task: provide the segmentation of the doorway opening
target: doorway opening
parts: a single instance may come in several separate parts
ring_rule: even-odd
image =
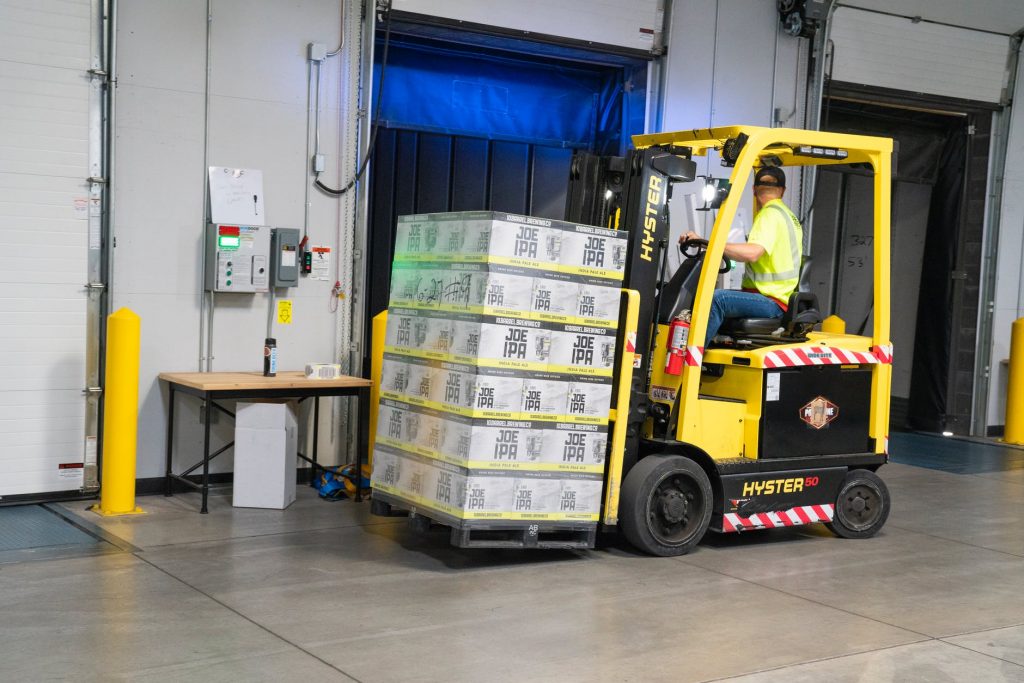
[[[891,331],[894,353],[891,428],[969,434],[972,422],[983,230],[992,111],[989,105],[832,83],[823,106],[822,130],[890,137],[895,141],[892,187],[891,246]],[[848,166],[822,168],[815,196],[809,280],[824,308],[844,319],[849,333],[861,334],[873,324],[872,297],[871,170]]]

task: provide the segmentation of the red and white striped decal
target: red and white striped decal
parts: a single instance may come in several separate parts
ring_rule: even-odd
[[[698,367],[702,365],[704,351],[704,347],[696,346],[687,346],[685,355],[684,356],[685,365]]]
[[[819,522],[828,522],[833,519],[834,507],[831,503],[823,505],[801,506],[787,510],[753,514],[749,517],[743,517],[734,513],[727,513],[723,515],[722,526],[723,532],[735,532],[754,529],[775,528],[801,525]]]
[[[881,346],[870,352],[855,351],[833,347],[810,347],[784,348],[771,351],[765,354],[763,363],[765,368],[795,367],[797,366],[837,364],[844,365],[892,363],[892,346]]]
[[[881,345],[873,348],[873,353],[878,360],[879,363],[886,364],[892,364],[893,360],[893,345]]]

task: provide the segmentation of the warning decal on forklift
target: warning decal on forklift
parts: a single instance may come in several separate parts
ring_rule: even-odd
[[[775,350],[767,352],[763,358],[763,367],[770,368],[793,367],[811,365],[850,365],[873,364],[890,364],[892,360],[891,346],[881,346],[870,352],[856,351],[832,347],[803,347]]]
[[[824,397],[819,396],[800,408],[799,416],[801,420],[815,429],[821,429],[837,418],[839,414],[839,407]]]
[[[766,373],[766,380],[765,401],[778,401],[780,398],[780,388],[781,378],[779,373]]]
[[[670,403],[675,401],[677,393],[676,389],[669,387],[665,387],[656,385],[652,385],[650,389],[650,395],[651,399],[661,402],[668,402]]]
[[[754,529],[772,528],[803,525],[818,522],[831,522],[834,515],[834,506],[829,504],[794,507],[788,510],[784,510],[752,514],[747,518],[734,513],[726,513],[722,519],[722,531],[727,533]]]

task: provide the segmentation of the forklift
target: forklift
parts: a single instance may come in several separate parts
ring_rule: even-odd
[[[892,348],[889,338],[890,182],[893,144],[891,139],[791,129],[740,126],[640,135],[626,157],[603,157],[577,152],[572,161],[565,220],[626,231],[628,239],[609,419],[610,426],[599,528],[620,531],[637,549],[658,556],[679,556],[692,550],[710,530],[724,534],[821,522],[843,538],[867,538],[879,532],[889,515],[889,490],[875,472],[887,461]],[[741,191],[754,171],[766,166],[798,167],[852,163],[873,173],[874,185],[874,321],[871,337],[817,330],[821,318],[814,293],[795,291],[783,316],[764,319],[727,319],[708,348],[701,345],[719,276],[732,266],[723,257],[727,236],[741,200]],[[696,159],[713,152],[731,172],[728,181],[705,179],[718,212],[708,239],[672,245],[669,238],[669,201],[674,184],[698,179]],[[379,386],[383,349],[382,331],[374,339],[374,383]],[[674,274],[667,278],[668,254],[678,247],[685,258]],[[374,493],[373,514],[393,513],[386,496]],[[410,521],[429,528],[429,513],[409,509]],[[534,540],[522,547],[564,547]],[[375,329],[383,330],[386,312],[375,318]],[[589,534],[585,546],[592,547],[597,534]]]
[[[624,281],[623,317],[611,418],[613,425],[605,481],[602,522],[605,529],[618,528],[635,548],[659,556],[683,555],[693,549],[709,530],[728,533],[822,522],[841,538],[867,538],[877,533],[889,516],[889,490],[875,472],[887,461],[892,352],[889,317],[891,139],[791,129],[742,126],[634,136],[634,149],[625,157],[609,158],[577,153],[572,162],[567,219],[626,230],[630,237]],[[716,282],[732,265],[722,255],[742,192],[753,172],[765,166],[802,167],[828,164],[855,164],[874,173],[874,322],[870,337],[815,330],[821,320],[814,293],[795,291],[780,319],[727,319],[709,347],[702,346]],[[696,161],[714,150],[731,173],[727,183],[707,181],[717,213],[709,238],[678,245],[685,259],[670,279],[666,277],[669,236],[668,204],[673,184],[697,179]]]

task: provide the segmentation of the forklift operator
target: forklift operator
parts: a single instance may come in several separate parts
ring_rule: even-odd
[[[798,286],[802,251],[802,229],[798,219],[782,201],[786,185],[784,172],[779,167],[764,167],[756,172],[753,188],[756,212],[750,233],[745,243],[726,243],[724,250],[725,258],[746,264],[741,291],[729,290],[715,290],[706,331],[705,348],[709,345],[726,318],[778,318],[787,310],[787,302]],[[692,231],[680,238],[680,242],[701,237]]]

